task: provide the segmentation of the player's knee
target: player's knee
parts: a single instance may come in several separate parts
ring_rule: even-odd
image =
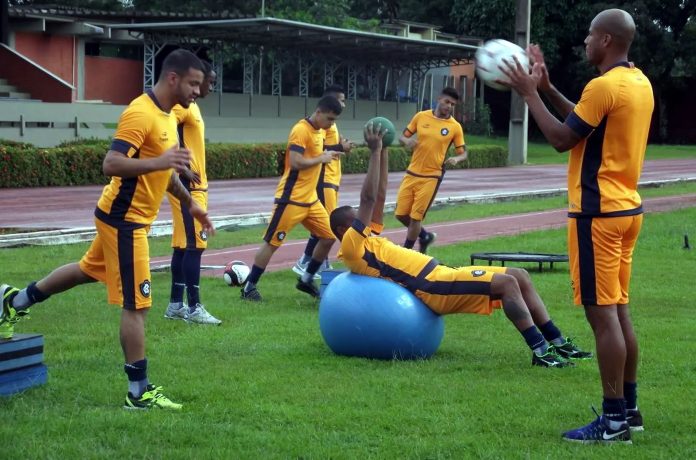
[[[531,278],[529,274],[526,269],[520,268],[511,268],[513,267],[507,269],[507,274],[513,276],[517,281],[521,289],[525,289],[531,287],[532,283]]]
[[[515,277],[509,274],[499,274],[497,273],[493,275],[491,283],[491,294],[498,297],[503,297],[511,295],[516,295],[520,293],[520,287],[518,282]]]

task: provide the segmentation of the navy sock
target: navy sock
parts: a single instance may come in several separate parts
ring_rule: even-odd
[[[547,342],[552,342],[557,339],[561,338],[561,332],[555,325],[551,319],[547,322],[539,327],[540,330]]]
[[[199,287],[200,281],[200,269],[203,250],[197,249],[186,249],[183,261],[183,271],[185,278],[189,309],[195,308],[196,304],[200,303]]]
[[[307,274],[313,275],[317,272],[320,266],[322,265],[323,261],[318,261],[314,259],[311,259],[307,266],[306,270],[305,270]]]
[[[251,290],[251,288],[255,287],[264,271],[265,269],[253,264],[245,286],[245,292]]]
[[[143,359],[130,364],[126,363],[124,366],[124,370],[127,375],[129,383],[129,392],[135,397],[140,397],[144,392],[148,384],[147,373],[147,359]]]
[[[626,404],[624,398],[608,398],[604,397],[602,405],[603,409],[603,413],[606,418],[611,421],[618,422],[626,420]]]
[[[412,240],[406,239],[404,245],[405,248],[411,249],[413,248],[415,244],[415,240]]]
[[[39,290],[36,286],[36,282],[31,282],[27,287],[27,294],[32,304],[43,302],[51,296],[45,294]]]
[[[521,332],[521,333],[529,348],[535,352],[544,353],[548,347],[547,343],[543,336],[539,331],[536,326],[531,326],[531,327]]]
[[[633,410],[637,409],[637,382],[624,382],[624,397],[627,409],[631,409]]]
[[[421,229],[418,236],[419,239],[423,239],[426,238],[427,234],[428,233],[424,227],[421,227]]]
[[[313,235],[311,235],[307,242],[304,252],[304,260],[311,260],[313,253],[314,250],[319,241],[319,238]]]
[[[170,303],[179,303],[183,302],[183,295],[185,287],[185,279],[183,269],[183,262],[185,251],[181,249],[174,249],[171,261],[171,265],[170,268],[172,276],[172,281],[170,297]]]

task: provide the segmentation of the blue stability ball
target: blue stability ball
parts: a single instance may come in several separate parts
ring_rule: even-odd
[[[319,310],[320,329],[325,342],[334,353],[341,355],[385,359],[414,359],[430,357],[438,349],[444,334],[444,321],[442,317],[434,313],[417,298],[402,286],[386,280],[344,272],[336,277],[326,288],[321,299]]]

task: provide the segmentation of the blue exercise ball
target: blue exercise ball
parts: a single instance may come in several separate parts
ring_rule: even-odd
[[[346,272],[337,276],[326,286],[320,302],[319,313],[320,330],[324,340],[333,352],[340,355],[384,359],[411,359],[428,358],[437,351],[444,334],[444,320],[427,307],[416,297],[403,287],[391,281]]]

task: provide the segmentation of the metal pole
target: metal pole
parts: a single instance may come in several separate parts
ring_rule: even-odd
[[[527,156],[528,128],[528,109],[523,98],[513,91],[511,95],[511,103],[509,133],[509,163],[513,165],[518,165],[526,163]],[[527,47],[529,43],[530,15],[531,0],[516,0],[517,7],[515,25],[514,42],[523,48]]]

